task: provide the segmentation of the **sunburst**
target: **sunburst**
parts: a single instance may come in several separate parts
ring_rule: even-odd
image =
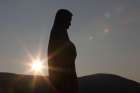
[[[31,62],[30,67],[31,70],[35,75],[42,74],[45,67],[44,64],[44,60],[41,60],[40,58],[36,58],[38,59],[35,59]]]

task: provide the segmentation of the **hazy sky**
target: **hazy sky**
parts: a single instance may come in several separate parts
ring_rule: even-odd
[[[76,62],[76,67],[78,76],[83,76],[98,73],[110,73],[115,74],[131,79],[135,80],[140,82],[140,37],[140,0],[0,0],[0,72],[9,72],[23,74],[33,74],[28,72],[29,68],[26,64],[31,62],[29,55],[36,57],[40,50],[42,58],[44,58],[47,52],[48,41],[49,39],[49,35],[53,22],[56,11],[61,8],[65,8],[70,10],[74,14],[71,27],[68,31],[71,39],[75,44],[77,49],[78,54]]]

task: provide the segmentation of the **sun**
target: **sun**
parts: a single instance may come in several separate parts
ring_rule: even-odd
[[[32,70],[34,70],[36,72],[40,72],[43,68],[43,62],[40,60],[39,59],[35,60],[32,64]]]
[[[34,60],[33,60],[30,66],[31,70],[35,75],[42,74],[45,67],[44,65],[44,61],[39,58],[38,58]]]

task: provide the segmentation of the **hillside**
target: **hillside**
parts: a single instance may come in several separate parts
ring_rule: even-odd
[[[93,74],[95,75],[91,75],[79,78],[80,92],[81,93],[140,93],[140,83],[124,78],[116,75],[108,74]]]
[[[80,77],[79,80],[80,93],[140,93],[140,83],[134,81],[118,76],[110,74],[93,74],[95,75],[83,76],[85,77]],[[49,88],[50,84],[48,77],[42,76],[37,76],[35,77],[31,75],[22,75],[18,74],[4,73],[0,73],[0,93],[49,93],[48,86]]]

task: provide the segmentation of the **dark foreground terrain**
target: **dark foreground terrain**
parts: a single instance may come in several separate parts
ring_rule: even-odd
[[[92,75],[83,77],[80,77],[79,80],[80,93],[140,93],[140,83],[130,80],[124,78],[119,76],[108,74],[96,74]],[[25,75],[14,74],[8,73],[0,73],[0,93],[49,93],[49,87],[52,88],[53,88],[47,76],[46,77],[41,76],[37,76]]]

